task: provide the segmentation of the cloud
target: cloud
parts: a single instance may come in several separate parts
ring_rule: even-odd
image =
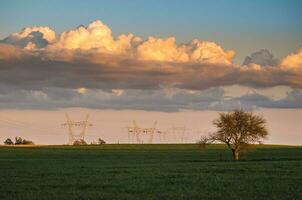
[[[301,70],[302,72],[302,48],[300,48],[300,49],[284,58],[281,63],[281,67],[286,70]]]
[[[115,38],[112,36],[112,32],[110,28],[99,20],[97,20],[86,26],[80,26],[72,30],[63,32],[59,37],[57,41],[47,47],[48,53],[52,54],[52,59],[68,60],[69,61],[79,57],[85,56],[90,58],[88,60],[98,63],[102,63],[105,56],[121,56],[126,59],[134,59],[144,61],[176,62],[183,63],[189,62],[227,64],[231,64],[233,58],[235,54],[232,50],[225,51],[220,46],[213,42],[205,41],[201,41],[196,39],[186,44],[178,45],[177,46],[175,37],[162,38],[150,37],[145,40],[132,34],[123,34]],[[60,57],[55,53],[60,52]]]
[[[28,48],[31,46],[30,50],[34,46],[38,48],[43,48],[47,46],[50,43],[54,42],[56,38],[56,35],[54,31],[48,27],[35,26],[33,27],[24,28],[21,32],[17,33],[13,33],[7,37],[3,40],[0,42],[10,44],[24,48]]]
[[[88,91],[87,90],[86,88],[79,88],[75,90],[80,94],[84,94]]]
[[[235,52],[232,50],[224,51],[221,46],[220,46],[213,42],[206,41],[202,41],[195,39],[187,45],[186,46],[187,50],[189,53],[190,60],[202,62],[206,61],[207,62],[213,64],[231,64],[234,56],[235,56]]]
[[[284,98],[278,101],[276,101],[273,103],[267,104],[267,107],[271,107],[288,108],[302,108],[302,90],[300,89],[296,89],[288,93],[288,95]]]
[[[117,40],[113,38],[111,29],[98,20],[93,22],[86,27],[84,26],[80,26],[73,30],[63,32],[55,43],[47,47],[52,50],[64,49],[71,50],[93,50],[97,53],[120,54],[125,52],[128,48],[131,48],[131,42],[135,39],[132,34],[118,36]]]
[[[258,89],[247,87],[248,86],[237,85],[233,85],[231,86],[224,86],[223,88],[225,95],[226,98],[230,98],[230,99],[239,97],[243,96],[247,94],[252,94],[254,93],[262,95],[274,100],[279,100],[284,98],[287,97],[288,94],[293,91],[293,88],[292,88],[288,86],[278,86],[262,88],[256,88]]]
[[[0,43],[0,61],[8,61],[12,60],[19,59],[23,56],[24,52],[23,54],[22,50],[17,47],[13,46],[14,45]],[[0,69],[0,70],[4,67],[3,65]]]
[[[0,42],[0,89],[4,93],[0,95],[1,108],[12,107],[26,108],[35,107],[53,109],[63,107],[81,106],[95,108],[109,108],[124,109],[128,108],[143,109],[161,109],[172,111],[183,109],[221,109],[236,106],[239,100],[249,107],[258,106],[268,107],[272,105],[286,107],[285,104],[299,106],[299,104],[287,100],[277,103],[266,95],[262,94],[256,98],[243,98],[244,94],[227,99],[220,88],[226,86],[239,85],[251,88],[267,88],[281,86],[297,89],[302,88],[302,71],[301,50],[287,56],[279,61],[267,50],[261,50],[248,56],[243,65],[238,65],[232,62],[236,52],[232,50],[225,50],[216,42],[194,39],[188,43],[178,44],[173,36],[165,38],[149,37],[144,39],[130,33],[114,37],[110,28],[98,19],[87,26],[81,26],[57,35],[48,27],[33,27],[25,28],[21,32],[11,34]],[[211,91],[209,95],[205,95],[205,91]],[[23,101],[19,100],[23,96],[27,96]],[[10,93],[10,89],[15,91]]]
[[[0,88],[0,109],[6,109],[10,108],[19,109],[53,109],[75,107],[82,107],[96,109],[124,109],[147,110],[170,112],[174,112],[184,110],[210,110],[223,111],[241,108],[247,109],[270,108],[302,108],[302,90],[298,88],[287,93],[287,95],[281,98],[275,99],[258,91],[249,91],[238,96],[232,97],[228,96],[224,87],[216,87],[198,91],[194,91],[176,88],[164,88],[148,90],[136,89],[129,89],[125,90],[115,89],[110,90],[94,89],[85,89],[81,88],[77,90],[65,88],[59,88],[49,87],[41,89],[32,89],[4,88]]]
[[[207,109],[213,101],[220,101],[223,97],[223,90],[220,88],[214,88],[193,93],[186,90],[174,88],[166,88],[151,90],[143,90],[137,89],[121,90],[115,89],[111,90],[91,89],[85,89],[84,93],[82,89],[77,90],[62,88],[44,88],[41,90],[29,90],[21,89],[7,90],[0,95],[0,108],[35,109],[52,109],[74,107],[81,107],[103,109],[132,109],[153,110],[170,112],[174,112],[183,109]]]
[[[211,109],[216,110],[231,110],[241,108],[251,110],[259,108],[302,108],[302,90],[300,89],[294,89],[287,93],[287,95],[282,98],[275,99],[274,97],[265,95],[265,94],[257,92],[247,92],[247,93],[237,97],[233,98],[222,99],[222,100],[218,102],[214,102],[212,106],[211,105]]]
[[[202,41],[196,39],[187,44],[177,46],[175,37],[171,37],[164,39],[158,39],[153,37],[149,37],[148,39],[141,44],[137,46],[137,55],[139,59],[146,60],[156,61],[173,62],[178,62],[183,63],[190,62],[220,64],[231,64],[233,58],[235,53],[231,50],[225,51],[218,45],[214,42]]]
[[[278,64],[278,60],[274,58],[272,54],[266,49],[262,49],[258,51],[253,53],[249,56],[246,57],[243,63],[243,65],[256,64],[262,66],[276,66]]]

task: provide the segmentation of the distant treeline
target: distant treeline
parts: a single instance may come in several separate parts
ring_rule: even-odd
[[[8,138],[4,141],[5,146],[6,145],[34,145],[34,142],[29,140],[23,139],[20,137],[15,137],[15,143],[12,139]]]

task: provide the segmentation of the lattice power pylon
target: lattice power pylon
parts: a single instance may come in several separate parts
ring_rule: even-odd
[[[68,128],[69,139],[69,143],[70,145],[74,144],[75,141],[85,141],[85,134],[87,127],[89,127],[93,125],[88,121],[89,115],[88,113],[84,121],[72,121],[66,112],[66,114],[65,114],[66,118],[66,122],[61,125]],[[76,134],[73,129],[74,127],[78,127],[82,129],[81,130],[80,133]]]
[[[153,142],[154,134],[158,132],[159,133],[156,128],[157,122],[156,120],[151,128],[143,128],[139,127],[135,121],[133,121],[133,126],[131,126],[127,127],[128,133],[128,140],[129,144],[131,140],[132,143],[134,143],[134,139],[136,139],[136,143],[142,143],[145,141],[140,138],[143,136],[147,136],[148,138],[147,143],[151,143]]]

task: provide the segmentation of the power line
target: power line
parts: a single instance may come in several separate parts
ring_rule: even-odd
[[[85,135],[87,127],[92,126],[92,125],[89,121],[88,123],[89,114],[87,114],[85,120],[83,121],[72,121],[68,115],[66,112],[65,116],[66,118],[66,122],[61,125],[68,128],[69,139],[69,143],[70,145],[77,141],[82,140],[80,141],[85,141]],[[75,134],[73,128],[75,127],[80,127],[82,128],[79,134]]]

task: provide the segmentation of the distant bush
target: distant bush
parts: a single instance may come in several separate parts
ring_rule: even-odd
[[[7,138],[4,142],[5,145],[13,145],[15,143],[9,138]]]
[[[15,137],[15,145],[34,145],[34,142],[29,140],[23,139],[20,137]]]
[[[34,145],[34,142],[29,140],[25,140],[25,138],[22,142],[23,145]]]
[[[84,139],[80,139],[75,141],[74,140],[73,145],[87,145],[86,141],[82,140]]]
[[[15,137],[15,145],[22,145],[23,143],[23,139],[20,137]]]
[[[107,144],[106,143],[103,139],[99,138],[97,144],[101,144],[99,145],[103,144]]]

